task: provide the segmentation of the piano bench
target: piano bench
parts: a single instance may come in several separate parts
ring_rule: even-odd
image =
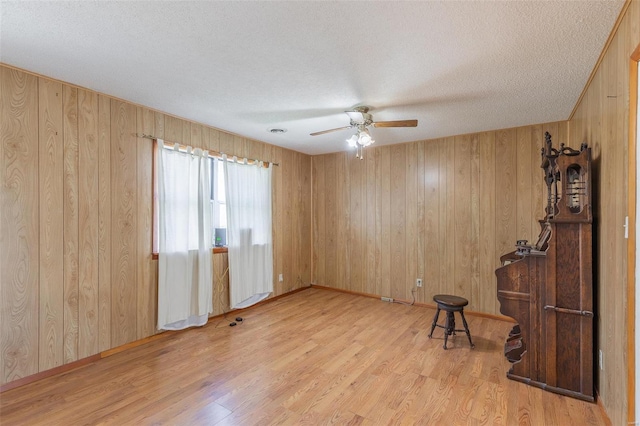
[[[437,305],[437,310],[434,317],[430,333],[428,337],[431,338],[434,330],[436,326],[444,329],[444,349],[447,350],[447,344],[448,336],[453,335],[455,336],[456,332],[466,332],[471,348],[474,348],[467,323],[463,311],[464,306],[468,305],[468,300],[459,296],[449,295],[435,295],[433,298]],[[465,329],[455,329],[455,321],[454,312],[459,312]],[[445,325],[441,325],[437,324],[438,318],[441,310],[446,311],[446,316]]]

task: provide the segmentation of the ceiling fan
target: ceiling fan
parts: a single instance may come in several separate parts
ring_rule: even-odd
[[[372,115],[368,112],[370,108],[367,106],[358,106],[349,111],[344,112],[350,117],[350,125],[332,129],[311,133],[311,137],[349,128],[365,128],[371,125],[375,127],[416,127],[419,121],[415,120],[380,121],[377,122],[373,121]]]
[[[375,143],[367,127],[371,125],[375,127],[417,127],[418,120],[407,120],[385,121],[374,122],[372,115],[368,112],[370,107],[364,106],[358,106],[349,111],[344,111],[350,117],[350,124],[347,126],[311,133],[311,137],[349,128],[354,128],[358,131],[347,140],[349,146],[356,148],[356,157],[363,160],[363,148]]]

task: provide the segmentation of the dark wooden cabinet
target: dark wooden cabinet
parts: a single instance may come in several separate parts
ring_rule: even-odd
[[[501,256],[501,266],[497,270],[497,296],[500,303],[500,312],[515,319],[517,323],[505,341],[505,356],[513,365],[507,374],[509,378],[558,393],[590,401],[594,401],[593,366],[593,339],[594,317],[593,311],[591,170],[590,149],[584,143],[579,151],[561,145],[559,149],[553,148],[550,135],[546,132],[541,165],[547,190],[547,202],[537,242],[530,246],[527,241],[517,241],[515,251]]]

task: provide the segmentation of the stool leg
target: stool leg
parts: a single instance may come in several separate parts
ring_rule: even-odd
[[[449,324],[450,330],[450,335],[456,336],[455,319],[455,317],[454,312],[449,312],[451,317],[450,322],[450,326]]]
[[[433,320],[431,330],[429,335],[427,336],[430,338],[432,338],[432,334],[436,326],[440,311],[440,309],[441,308],[437,307],[437,310]]]
[[[470,345],[471,348],[474,348],[475,346],[472,342],[468,325],[464,316],[464,315],[463,311],[460,311],[460,315],[461,315],[465,331],[467,335]]]
[[[445,329],[444,338],[444,345],[443,347],[446,351],[447,347],[447,344],[448,336],[452,334],[452,327],[454,324],[453,313],[448,311],[446,313]]]

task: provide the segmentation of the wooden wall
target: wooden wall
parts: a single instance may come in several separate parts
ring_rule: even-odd
[[[80,359],[156,333],[157,262],[151,257],[152,211],[152,141],[135,137],[135,133],[146,133],[170,140],[240,156],[264,159],[281,163],[274,170],[274,294],[279,295],[310,283],[311,223],[311,160],[309,156],[223,132],[90,91],[0,65],[0,115],[1,121],[0,170],[2,178],[0,184],[0,385]],[[227,290],[216,285],[214,300],[217,310],[229,305],[221,299]],[[284,273],[284,282],[277,281],[278,273]],[[225,263],[214,255],[216,266]]]
[[[598,389],[603,404],[613,424],[627,424],[627,407],[628,403],[626,382],[628,374],[627,331],[627,242],[624,236],[624,225],[627,212],[628,165],[629,93],[629,63],[631,55],[640,42],[640,1],[632,0],[593,78],[569,123],[570,144],[577,147],[583,140],[591,145],[597,183],[594,188],[596,203],[595,217],[597,238],[594,253],[598,267],[595,278],[598,308],[597,322],[598,336],[597,348],[603,351],[603,370],[599,372]]]
[[[217,315],[223,312],[227,312],[230,310],[229,289],[229,273],[228,269],[229,265],[228,260],[228,255],[226,252],[213,254],[213,287],[212,300],[214,313],[212,315]]]
[[[432,296],[439,293],[451,293],[469,298],[471,310],[499,315],[495,273],[501,255],[513,250],[517,239],[536,240],[540,229],[538,221],[543,215],[545,190],[542,169],[538,167],[545,131],[549,131],[557,144],[567,139],[567,125],[563,122],[517,128],[396,145],[365,148],[364,160],[356,160],[354,151],[313,156],[313,279],[316,284],[410,301],[417,277],[424,279],[424,286],[415,293],[418,302],[432,303]]]
[[[640,1],[632,0],[599,68],[570,121],[366,149],[364,162],[354,159],[354,153],[337,153],[312,157],[243,138],[66,84],[0,65],[0,385],[155,333],[157,265],[151,258],[151,141],[133,137],[136,131],[236,155],[263,158],[281,163],[274,173],[274,284],[276,296],[310,283],[409,300],[416,277],[424,278],[424,287],[417,292],[417,301],[428,303],[436,292],[452,292],[470,298],[470,310],[498,314],[494,274],[499,255],[511,250],[517,238],[535,239],[543,204],[543,189],[538,157],[544,131],[552,133],[555,143],[567,141],[574,147],[585,141],[593,147],[596,207],[596,264],[598,347],[604,351],[604,369],[599,374],[597,391],[613,424],[627,424],[627,379],[626,244],[622,227],[626,213],[629,56],[640,41]],[[217,277],[213,300],[217,310],[225,307],[224,277]],[[215,255],[214,265],[224,265],[225,258]]]

